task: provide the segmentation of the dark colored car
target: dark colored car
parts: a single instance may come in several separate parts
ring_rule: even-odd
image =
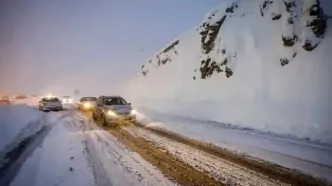
[[[131,104],[126,102],[122,97],[118,96],[102,96],[97,99],[96,104],[93,110],[93,118],[95,121],[98,120],[102,121],[102,124],[105,125],[117,123],[121,121],[125,121],[134,122],[136,121],[136,112],[131,106]]]
[[[18,95],[16,96],[15,97],[16,101],[17,100],[29,98],[25,95]]]
[[[78,105],[78,109],[84,111],[88,110],[92,110],[96,102],[97,98],[95,97],[83,97],[79,100]]]

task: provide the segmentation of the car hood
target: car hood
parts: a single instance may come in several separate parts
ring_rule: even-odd
[[[120,113],[129,112],[134,109],[129,105],[113,105],[111,106],[110,106],[105,107],[109,110],[115,111],[116,113]]]
[[[42,102],[43,105],[52,106],[61,106],[62,105],[61,102]]]
[[[93,104],[91,105],[95,104],[95,101],[82,101],[81,103],[83,104],[88,103]]]

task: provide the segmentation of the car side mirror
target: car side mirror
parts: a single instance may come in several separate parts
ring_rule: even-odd
[[[128,105],[131,105],[131,103],[128,103]]]

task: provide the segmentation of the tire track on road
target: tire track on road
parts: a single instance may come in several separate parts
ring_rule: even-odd
[[[134,152],[130,150],[116,139],[116,138],[98,126],[91,120],[88,119],[84,121],[86,127],[81,127],[85,134],[85,139],[84,143],[86,146],[87,158],[95,178],[96,185],[101,186],[112,185],[121,185],[125,184],[136,185],[147,185],[151,186],[158,185],[177,185],[170,181],[161,174],[159,170],[149,164]],[[113,175],[119,175],[116,177]]]

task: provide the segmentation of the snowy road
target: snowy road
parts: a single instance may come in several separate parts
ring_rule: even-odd
[[[33,153],[23,154],[20,156],[25,156],[26,161],[15,161],[1,180],[1,185],[21,186],[24,185],[39,186],[52,185],[71,185],[90,186],[95,185],[99,186],[120,185],[176,185],[161,174],[157,169],[147,162],[134,152],[130,151],[112,136],[87,120],[79,113],[71,111],[65,111],[56,113],[47,113],[45,126],[51,129],[44,137],[38,136],[35,138],[40,138],[38,145],[31,145]],[[37,143],[37,139],[32,143]]]
[[[321,185],[325,183],[290,170],[286,170],[253,160],[247,161],[222,156],[218,156],[218,148],[215,152],[198,146],[190,142],[182,141],[173,136],[166,136],[141,127],[131,126],[116,128],[101,128],[93,121],[89,113],[82,113],[72,109],[59,112],[43,113],[37,121],[31,123],[21,130],[20,137],[14,140],[5,154],[0,157],[0,186],[21,186],[25,185],[38,186],[65,186],[69,185],[92,186],[158,185],[253,185],[257,186],[274,185]]]

